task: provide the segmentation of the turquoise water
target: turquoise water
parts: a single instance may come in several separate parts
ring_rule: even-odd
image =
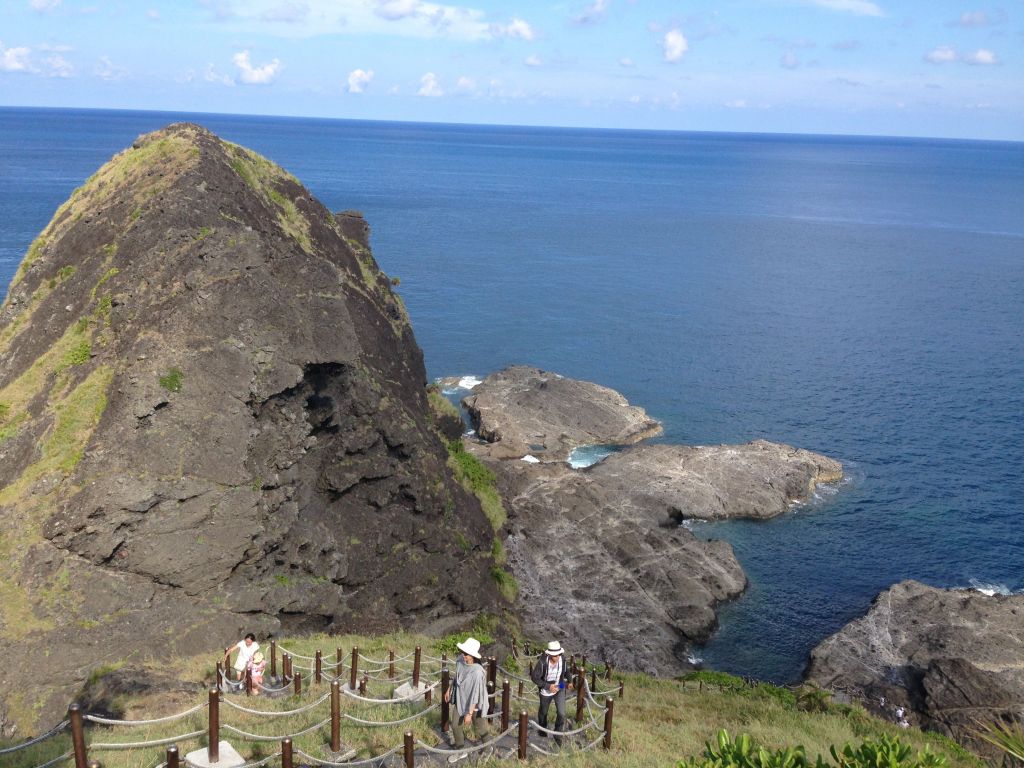
[[[665,423],[665,441],[707,444],[769,438],[828,453],[848,463],[849,481],[774,522],[694,525],[697,534],[730,539],[752,583],[748,593],[722,611],[720,631],[698,654],[711,666],[782,681],[798,677],[811,646],[866,609],[876,593],[899,579],[914,578],[940,586],[994,585],[1007,590],[1024,589],[1024,480],[1024,144],[867,138],[631,132],[423,125],[220,116],[191,116],[224,137],[251,147],[287,167],[332,209],[362,209],[372,225],[374,251],[385,272],[398,277],[431,376],[483,374],[512,363],[528,363],[615,388]],[[0,109],[0,285],[6,285],[26,247],[71,190],[139,133],[182,118],[166,114]]]

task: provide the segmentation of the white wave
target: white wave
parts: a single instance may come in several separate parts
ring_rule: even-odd
[[[475,437],[477,433],[475,429],[469,429],[462,435],[465,437]]]
[[[540,463],[540,460],[532,455],[528,454],[521,458],[522,461],[529,463]]]
[[[1008,596],[1024,592],[1024,589],[1016,593],[1005,585],[994,583],[986,583],[972,577],[969,582],[971,588],[989,597],[996,595]]]
[[[602,461],[617,450],[613,447],[600,445],[588,445],[575,447],[570,453],[567,462],[573,469],[580,469],[592,466]]]
[[[704,662],[703,658],[695,655],[696,654],[687,654],[687,661],[694,666],[698,666]]]
[[[459,379],[458,383],[458,387],[464,389],[468,389],[470,390],[482,383],[482,380],[472,375],[467,375]]]

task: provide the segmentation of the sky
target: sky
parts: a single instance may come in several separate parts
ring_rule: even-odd
[[[726,0],[714,3],[661,0],[512,0],[453,3],[399,0],[0,0],[0,105],[133,109],[413,121],[715,131],[847,134],[1024,140],[1024,1],[992,5],[974,0]]]

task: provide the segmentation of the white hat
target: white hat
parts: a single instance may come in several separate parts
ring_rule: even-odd
[[[477,639],[470,637],[463,642],[456,645],[459,650],[477,659],[482,659],[479,652],[480,648],[480,643]]]
[[[551,656],[557,656],[563,654],[563,650],[558,641],[550,641],[547,646],[546,653]]]

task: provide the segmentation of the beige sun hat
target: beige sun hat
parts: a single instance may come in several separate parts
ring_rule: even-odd
[[[262,652],[258,651],[253,655],[252,660],[255,664],[259,664],[263,662],[265,658]]]
[[[465,641],[456,645],[459,650],[477,659],[481,659],[480,650],[480,641],[472,637],[468,637]]]
[[[560,645],[559,641],[550,641],[545,652],[549,655],[554,656],[563,655],[564,649]]]

